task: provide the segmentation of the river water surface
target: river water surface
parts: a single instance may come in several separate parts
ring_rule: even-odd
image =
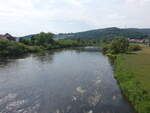
[[[113,76],[112,68],[107,57],[103,55],[95,49],[89,48],[82,50],[66,50],[56,51],[51,53],[47,53],[40,55],[30,55],[22,58],[10,59],[0,59],[0,113],[132,113],[131,108],[126,100],[122,96],[119,88]]]

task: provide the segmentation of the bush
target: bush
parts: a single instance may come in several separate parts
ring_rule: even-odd
[[[141,46],[136,44],[135,46],[135,44],[131,44],[128,49],[130,51],[138,51],[142,49],[142,47]]]
[[[129,43],[127,39],[122,37],[118,37],[114,39],[108,44],[109,43],[104,43],[102,47],[102,50],[104,54],[111,53],[111,54],[126,53],[128,51]]]
[[[29,46],[25,45],[22,43],[17,42],[8,40],[6,39],[0,39],[0,56],[16,56],[21,55],[25,53],[32,52],[37,52],[41,51],[41,47],[39,46]]]
[[[28,50],[27,46],[26,46],[23,44],[16,42],[12,42],[14,41],[10,42],[9,46],[7,46],[6,50],[7,50],[9,55],[16,56],[26,53]]]
[[[60,47],[73,47],[80,46],[80,45],[77,41],[69,40],[58,40],[57,43]]]
[[[19,42],[24,44],[27,45],[32,45],[31,39],[29,38],[21,38],[20,37]]]
[[[54,44],[55,42],[53,39],[53,34],[51,33],[46,33],[42,32],[39,34],[34,35],[31,39],[32,44],[34,45],[41,46],[47,46],[49,44]]]
[[[20,37],[19,42],[13,41],[11,41],[7,39],[0,38],[0,56],[16,56],[21,55],[25,53],[34,52],[38,52],[42,50],[47,50],[59,48],[72,47],[84,46],[82,45],[84,44],[77,42],[81,40],[76,41],[70,40],[59,40],[57,41],[53,40],[53,34],[51,33],[45,33],[43,32],[35,35],[31,38],[21,38]]]
[[[128,51],[129,43],[127,39],[122,37],[118,37],[113,40],[112,41],[110,45],[110,49],[111,53],[115,54],[120,53],[126,53]]]
[[[103,44],[101,49],[104,54],[106,54],[110,52],[110,45],[108,44]]]
[[[39,52],[43,50],[43,48],[39,46],[28,46],[28,52]]]

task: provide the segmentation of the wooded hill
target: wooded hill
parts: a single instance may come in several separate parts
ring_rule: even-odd
[[[150,29],[140,29],[132,28],[124,29],[113,27],[111,28],[99,29],[86,31],[82,32],[72,33],[62,33],[55,35],[55,38],[58,39],[70,39],[74,40],[79,38],[83,40],[97,40],[103,38],[112,38],[118,36],[123,36],[129,38],[131,38],[142,39],[150,36]]]

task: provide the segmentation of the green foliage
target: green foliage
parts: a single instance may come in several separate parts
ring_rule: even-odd
[[[5,56],[10,55],[14,56],[15,55],[20,55],[27,52],[28,51],[27,46],[24,45],[24,44],[13,41],[10,41],[6,39],[0,39],[0,56]]]
[[[128,40],[122,37],[118,37],[113,40],[112,41],[110,45],[110,49],[111,53],[115,53],[113,54],[120,53],[126,53],[128,49],[129,44]]]
[[[8,54],[8,51],[6,49],[9,45],[9,40],[1,38],[0,39],[0,56],[3,55]]]
[[[128,64],[126,61],[127,57],[125,57],[122,55],[120,56],[118,56],[115,62],[115,76],[117,79],[120,85],[121,89],[123,93],[128,99],[134,107],[135,110],[139,113],[150,113],[150,92],[147,91],[141,84],[140,80],[137,80],[136,77],[137,74],[135,73],[137,72],[131,71],[130,70],[128,67],[133,64],[128,62]],[[135,66],[134,64],[135,68],[137,68],[136,65]]]
[[[35,49],[35,51],[38,50],[39,52],[40,48],[47,49],[52,49],[56,47],[56,43],[53,39],[53,34],[51,33],[47,33],[41,32],[41,33],[34,35],[30,38],[27,38],[23,37],[25,38],[20,38],[19,42],[20,42],[26,45],[35,46],[35,47],[29,47],[33,49],[30,50],[34,49],[33,50]],[[38,45],[40,47],[37,48]]]
[[[34,52],[38,52],[43,50],[47,50],[59,48],[71,47],[75,47],[82,46],[88,44],[84,41],[80,40],[76,41],[70,40],[59,40],[57,41],[53,40],[53,34],[51,33],[45,33],[41,32],[43,33],[37,34],[35,35],[30,38],[20,38],[19,42],[7,40],[8,39],[0,39],[0,56],[14,56],[21,55],[25,53]],[[90,45],[92,42],[91,40]]]
[[[39,46],[28,46],[27,49],[28,47],[28,52],[32,52],[33,53],[43,51],[41,50],[45,49]]]
[[[22,43],[17,42],[8,40],[6,39],[0,39],[0,56],[16,56],[21,55],[25,53],[34,52],[38,52],[42,50],[43,49],[39,46],[28,46]]]
[[[26,46],[23,44],[16,42],[10,42],[9,46],[7,46],[7,50],[9,54],[13,56],[18,55],[20,55],[26,53],[28,51]]]
[[[130,51],[138,51],[142,49],[143,48],[139,45],[135,44],[130,44],[129,48],[127,49]]]
[[[102,49],[101,49],[104,54],[110,53],[110,44],[105,44],[104,42],[101,46]]]
[[[32,45],[31,39],[29,38],[21,38],[20,37],[19,42],[24,44],[27,45]]]
[[[54,40],[51,38],[53,38],[53,34],[51,33],[46,33],[42,32],[39,34],[34,35],[31,39],[32,44],[34,45],[47,47],[47,45],[52,44],[54,44]]]
[[[93,40],[89,40],[87,41],[78,39],[76,40],[59,40],[55,42],[60,46],[58,47],[73,47],[86,46],[92,46],[97,44],[97,41]]]
[[[80,38],[82,40],[93,40],[102,39],[103,37],[110,38],[110,39],[115,37],[120,36],[131,38],[135,38],[139,39],[146,38],[149,34],[150,36],[150,32],[149,31],[150,31],[148,28],[148,33],[147,31],[146,33],[144,29],[123,29],[112,27],[113,28],[108,28],[102,29],[92,30],[83,32],[73,33],[69,33],[56,35],[57,38],[63,39],[76,40],[78,38]]]
[[[104,54],[109,53],[115,54],[122,53],[126,53],[128,50],[129,43],[127,39],[122,37],[117,37],[114,39],[109,43],[107,42],[108,43],[103,43],[102,48],[102,50]]]
[[[111,43],[114,38],[109,38],[105,37],[101,39],[101,42],[105,44],[107,44]]]
[[[57,42],[60,47],[73,47],[80,46],[80,42],[79,44],[78,41],[68,40],[58,40]]]
[[[0,49],[1,51],[5,49],[9,44],[9,40],[1,38],[0,39]]]

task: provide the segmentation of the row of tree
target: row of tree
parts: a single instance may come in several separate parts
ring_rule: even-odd
[[[43,50],[47,50],[60,48],[73,47],[85,46],[94,44],[96,42],[90,41],[84,41],[79,39],[77,40],[54,40],[53,37],[54,34],[50,33],[46,33],[42,32],[40,33],[35,35],[30,38],[21,38],[20,37],[19,42],[13,41],[6,39],[0,38],[0,56],[15,56],[20,55],[25,53],[34,52],[38,52]]]
[[[126,39],[128,38],[121,37],[117,37],[115,38],[107,40],[105,38],[102,42],[102,50],[104,54],[111,53],[111,54],[126,53],[130,51],[136,51],[141,49],[142,48],[138,45],[133,44],[131,45],[130,45],[128,40]]]
[[[34,35],[30,38],[21,38],[20,37],[19,42],[7,40],[8,39],[0,39],[0,56],[5,55],[12,55],[14,56],[19,55],[24,53],[33,52],[37,52],[43,50],[47,50],[60,48],[73,47],[85,46],[98,45],[101,43],[102,43],[101,45],[103,53],[107,54],[108,53],[116,54],[121,53],[125,53],[130,50],[130,51],[137,50],[141,49],[139,45],[132,45],[130,46],[128,41],[127,38],[120,37],[112,38],[105,38],[102,40],[82,40],[78,38],[75,39],[77,40],[54,40],[53,38],[54,34],[50,33],[46,33],[42,32],[41,33]]]

